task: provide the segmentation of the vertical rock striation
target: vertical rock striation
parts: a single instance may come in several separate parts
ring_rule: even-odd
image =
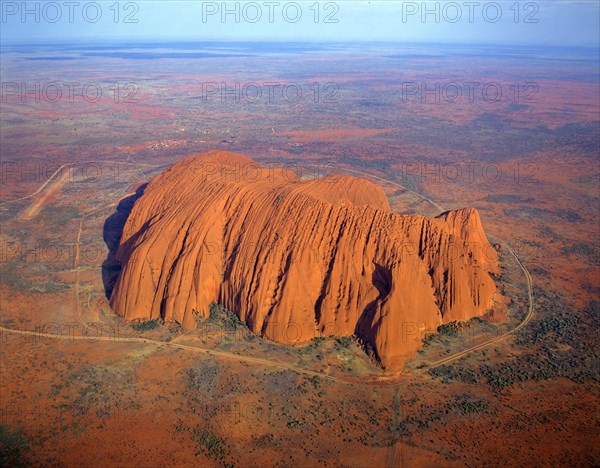
[[[463,209],[444,213],[435,218],[391,213],[384,191],[370,182],[353,177],[339,176],[304,182],[285,170],[262,168],[244,155],[221,152],[211,152],[181,160],[150,182],[134,206],[125,226],[117,256],[123,267],[110,299],[114,312],[128,319],[151,319],[160,317],[181,323],[186,329],[195,327],[194,311],[206,316],[210,302],[218,302],[236,313],[253,332],[280,343],[302,343],[320,335],[346,336],[355,334],[371,345],[384,368],[399,369],[420,347],[424,332],[435,330],[440,324],[481,315],[493,305],[496,288],[490,274],[497,271],[497,254],[487,241],[476,209]]]

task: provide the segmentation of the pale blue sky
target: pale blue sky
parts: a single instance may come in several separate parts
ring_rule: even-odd
[[[221,18],[223,2],[140,0],[134,2],[109,0],[97,2],[101,16],[96,23],[92,22],[99,10],[90,2],[79,0],[79,6],[72,6],[73,19],[69,22],[69,7],[66,1],[46,2],[29,2],[30,12],[23,17],[22,1],[2,0],[1,38],[4,43],[25,42],[56,42],[82,40],[89,42],[136,41],[260,40],[271,41],[389,41],[424,42],[576,45],[599,46],[600,1],[541,0],[534,2],[509,0],[494,2],[480,1],[470,7],[467,0],[452,2],[426,2],[426,8],[433,11],[439,8],[438,23],[434,12],[422,18],[424,2],[341,0],[334,2],[312,0],[291,2],[280,0],[270,8],[266,1],[246,2],[224,2],[232,10],[239,4],[239,24],[234,13]],[[302,17],[296,22],[292,22],[298,10],[299,4]],[[115,3],[119,8],[119,21],[115,21]],[[315,3],[319,10],[319,21],[315,21]],[[136,22],[124,22],[129,13]],[[255,22],[258,12],[260,6],[261,19]],[[498,10],[502,16],[494,23]],[[270,11],[273,15],[273,22],[268,21]],[[338,22],[324,22],[329,13],[329,19]],[[55,4],[61,8],[60,19]]]

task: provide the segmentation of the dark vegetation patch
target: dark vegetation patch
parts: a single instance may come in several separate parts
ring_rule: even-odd
[[[32,288],[34,283],[19,273],[19,265],[15,260],[6,262],[2,265],[0,265],[0,283],[18,292],[28,292]]]
[[[78,209],[72,206],[59,206],[47,205],[41,210],[40,216],[46,221],[52,222],[54,224],[63,225],[67,224],[70,220],[81,217]]]
[[[468,418],[474,415],[489,415],[493,413],[488,401],[482,399],[471,395],[466,394],[452,397],[446,405],[437,407],[432,405],[424,404],[410,412],[415,414],[403,414],[401,420],[396,426],[397,433],[402,436],[408,436],[418,431],[427,429],[438,424],[446,425],[453,418]],[[400,408],[402,413],[402,408],[411,406],[402,404]]]
[[[495,326],[479,317],[475,317],[467,321],[462,322],[458,321],[454,321],[438,326],[435,333],[426,336],[423,340],[423,348],[439,343],[444,344],[448,344],[451,340],[459,337],[465,335],[468,337],[472,335],[472,330],[476,327],[481,328],[487,332],[494,331]]]
[[[218,303],[213,302],[209,306],[209,317],[207,320],[206,324],[225,330],[236,330],[241,327],[246,327],[246,324],[240,320],[236,314]]]
[[[597,247],[591,244],[582,242],[578,242],[570,245],[564,246],[561,250],[561,254],[566,255],[572,255],[581,257],[585,258],[586,262],[591,266],[600,266],[600,253]]]
[[[19,292],[33,294],[43,294],[58,293],[68,289],[72,286],[70,283],[54,281],[46,278],[40,281],[36,281],[25,277],[22,269],[24,264],[16,260],[9,260],[0,266],[0,283],[13,290]]]
[[[553,210],[545,209],[534,207],[524,207],[522,208],[517,208],[505,209],[504,211],[507,216],[515,217],[557,220],[571,222],[577,222],[582,220],[581,216],[573,210],[563,210],[565,209]]]
[[[486,199],[488,202],[499,203],[531,203],[535,201],[533,198],[524,198],[520,195],[514,194],[497,194],[495,195],[488,195]]]
[[[28,465],[25,461],[24,457],[27,452],[29,452],[29,440],[25,438],[22,430],[11,430],[6,424],[0,424],[0,466],[9,467],[23,467]]]
[[[152,330],[157,328],[162,324],[162,320],[160,319],[152,319],[154,320],[149,320],[138,322],[132,323],[131,326],[135,331],[139,332],[143,332]]]
[[[202,397],[206,397],[207,395],[211,395],[219,373],[219,367],[214,362],[206,361],[201,361],[193,368],[188,369],[186,386],[191,390],[196,391],[201,394]]]
[[[353,336],[346,336],[344,337],[339,337],[335,338],[336,346],[336,348],[341,349],[345,349],[349,347],[355,339],[355,337]]]
[[[548,226],[543,226],[539,228],[539,235],[544,239],[552,243],[557,241],[562,237],[558,234]]]
[[[208,430],[200,428],[195,428],[192,432],[192,439],[197,443],[197,447],[207,456],[215,460],[223,461],[226,454],[226,441]]]
[[[175,427],[175,432],[179,434],[187,433],[196,446],[196,458],[202,454],[226,467],[231,467],[236,466],[225,461],[231,456],[227,441],[218,435],[209,428],[199,426],[193,427],[185,426],[180,419]]]
[[[600,172],[595,172],[597,173],[587,174],[573,179],[570,181],[574,183],[585,184],[589,184],[600,185]]]
[[[422,145],[425,134],[430,146],[440,148],[447,152],[453,151],[477,152],[481,161],[499,162],[513,159],[516,154],[526,155],[549,149],[568,147],[575,153],[585,155],[596,155],[600,150],[600,137],[597,122],[569,124],[554,128],[539,125],[533,128],[516,127],[510,115],[488,112],[480,115],[467,124],[452,124],[426,117],[420,118],[406,119],[406,124],[410,126],[411,132],[402,134],[404,143]],[[524,180],[535,181],[535,170],[530,173],[518,175]],[[513,178],[514,174],[507,173],[506,176]],[[435,132],[430,131],[435,125]]]
[[[458,381],[471,384],[487,383],[494,391],[501,391],[519,382],[566,378],[578,383],[589,381],[600,382],[600,371],[597,365],[600,355],[598,344],[597,331],[600,324],[598,301],[591,301],[588,306],[580,310],[574,310],[569,307],[562,296],[555,293],[548,293],[537,286],[534,291],[536,307],[536,314],[530,323],[516,333],[516,344],[522,346],[526,352],[498,363],[483,363],[476,367],[468,367],[465,362],[441,366],[430,370],[429,374],[447,383]]]
[[[548,277],[550,274],[550,272],[544,268],[542,267],[533,267],[529,269],[529,270],[531,274],[537,276],[541,276]]]

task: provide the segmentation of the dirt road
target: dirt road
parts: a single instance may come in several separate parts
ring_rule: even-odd
[[[395,386],[400,384],[412,375],[422,374],[436,367],[447,364],[486,347],[505,339],[528,324],[533,316],[534,310],[533,287],[531,275],[511,248],[505,243],[507,249],[516,260],[527,280],[528,296],[528,312],[523,321],[510,331],[471,348],[458,352],[453,355],[432,363],[412,374],[396,374],[381,376],[371,376],[364,380],[350,378],[336,377],[325,373],[308,370],[296,365],[247,356],[240,355],[233,353],[172,342],[167,342],[143,338],[131,337],[117,339],[107,336],[93,338],[99,341],[106,342],[114,341],[139,343],[161,347],[174,347],[180,349],[207,354],[254,364],[285,369],[306,375],[346,384]],[[85,322],[81,316],[81,307],[79,297],[79,252],[81,235],[84,219],[97,212],[115,205],[121,200],[134,193],[128,193],[123,195],[117,200],[85,213],[80,220],[76,241],[76,250],[74,266],[75,274],[74,296],[76,317],[79,323],[88,329],[93,330]],[[67,336],[58,334],[12,329],[0,326],[0,331],[13,334],[30,335],[55,339],[78,340],[90,340],[90,336]],[[397,183],[357,170],[348,170],[353,172],[378,179],[397,186],[424,199],[440,210],[445,211],[441,206],[428,198]],[[40,188],[33,193],[20,199],[31,198],[48,186],[58,173],[64,168],[75,163],[70,163],[61,166]]]

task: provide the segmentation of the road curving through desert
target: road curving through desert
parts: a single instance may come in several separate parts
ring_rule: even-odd
[[[533,282],[530,273],[509,245],[503,242],[507,250],[515,259],[526,278],[528,293],[528,311],[523,320],[513,329],[490,340],[429,364],[410,374],[401,372],[392,375],[374,376],[369,376],[365,379],[359,379],[332,375],[321,372],[309,370],[297,365],[248,356],[212,349],[138,337],[129,337],[117,339],[109,336],[97,336],[94,340],[104,342],[128,342],[156,346],[160,348],[169,347],[212,355],[247,363],[290,370],[308,376],[321,378],[340,383],[356,385],[371,385],[396,386],[411,376],[423,374],[431,369],[453,362],[466,356],[507,338],[528,324],[533,317],[534,311]],[[86,322],[82,319],[79,301],[79,253],[81,233],[84,219],[97,212],[116,205],[119,201],[126,197],[135,194],[131,192],[119,196],[119,199],[83,214],[80,220],[76,243],[76,250],[74,266],[76,280],[74,287],[75,310],[77,321],[86,328],[92,330]],[[59,334],[13,329],[0,326],[0,332],[64,340],[91,341],[90,337],[83,335],[73,335],[67,336]],[[361,171],[349,169],[343,169],[348,171],[377,179],[396,186],[423,199],[441,211],[445,209],[432,200],[395,182]],[[35,196],[52,183],[58,183],[59,179],[52,181],[64,168],[76,163],[67,163],[59,167],[55,173],[30,195],[6,202],[0,204],[0,206]],[[130,163],[138,166],[143,165],[147,167],[160,167],[128,161]]]
[[[525,276],[527,285],[528,303],[528,308],[527,313],[524,318],[515,328],[505,333],[480,344],[464,350],[425,366],[416,371],[415,374],[422,374],[434,368],[453,362],[462,358],[469,354],[482,349],[490,345],[506,339],[528,324],[532,319],[534,312],[533,284],[531,275],[527,269],[511,247],[504,241],[499,239],[514,258]],[[428,198],[397,183],[362,171],[350,169],[342,169],[355,173],[381,180],[403,189],[427,201],[440,210],[445,212],[445,209],[435,202]]]

